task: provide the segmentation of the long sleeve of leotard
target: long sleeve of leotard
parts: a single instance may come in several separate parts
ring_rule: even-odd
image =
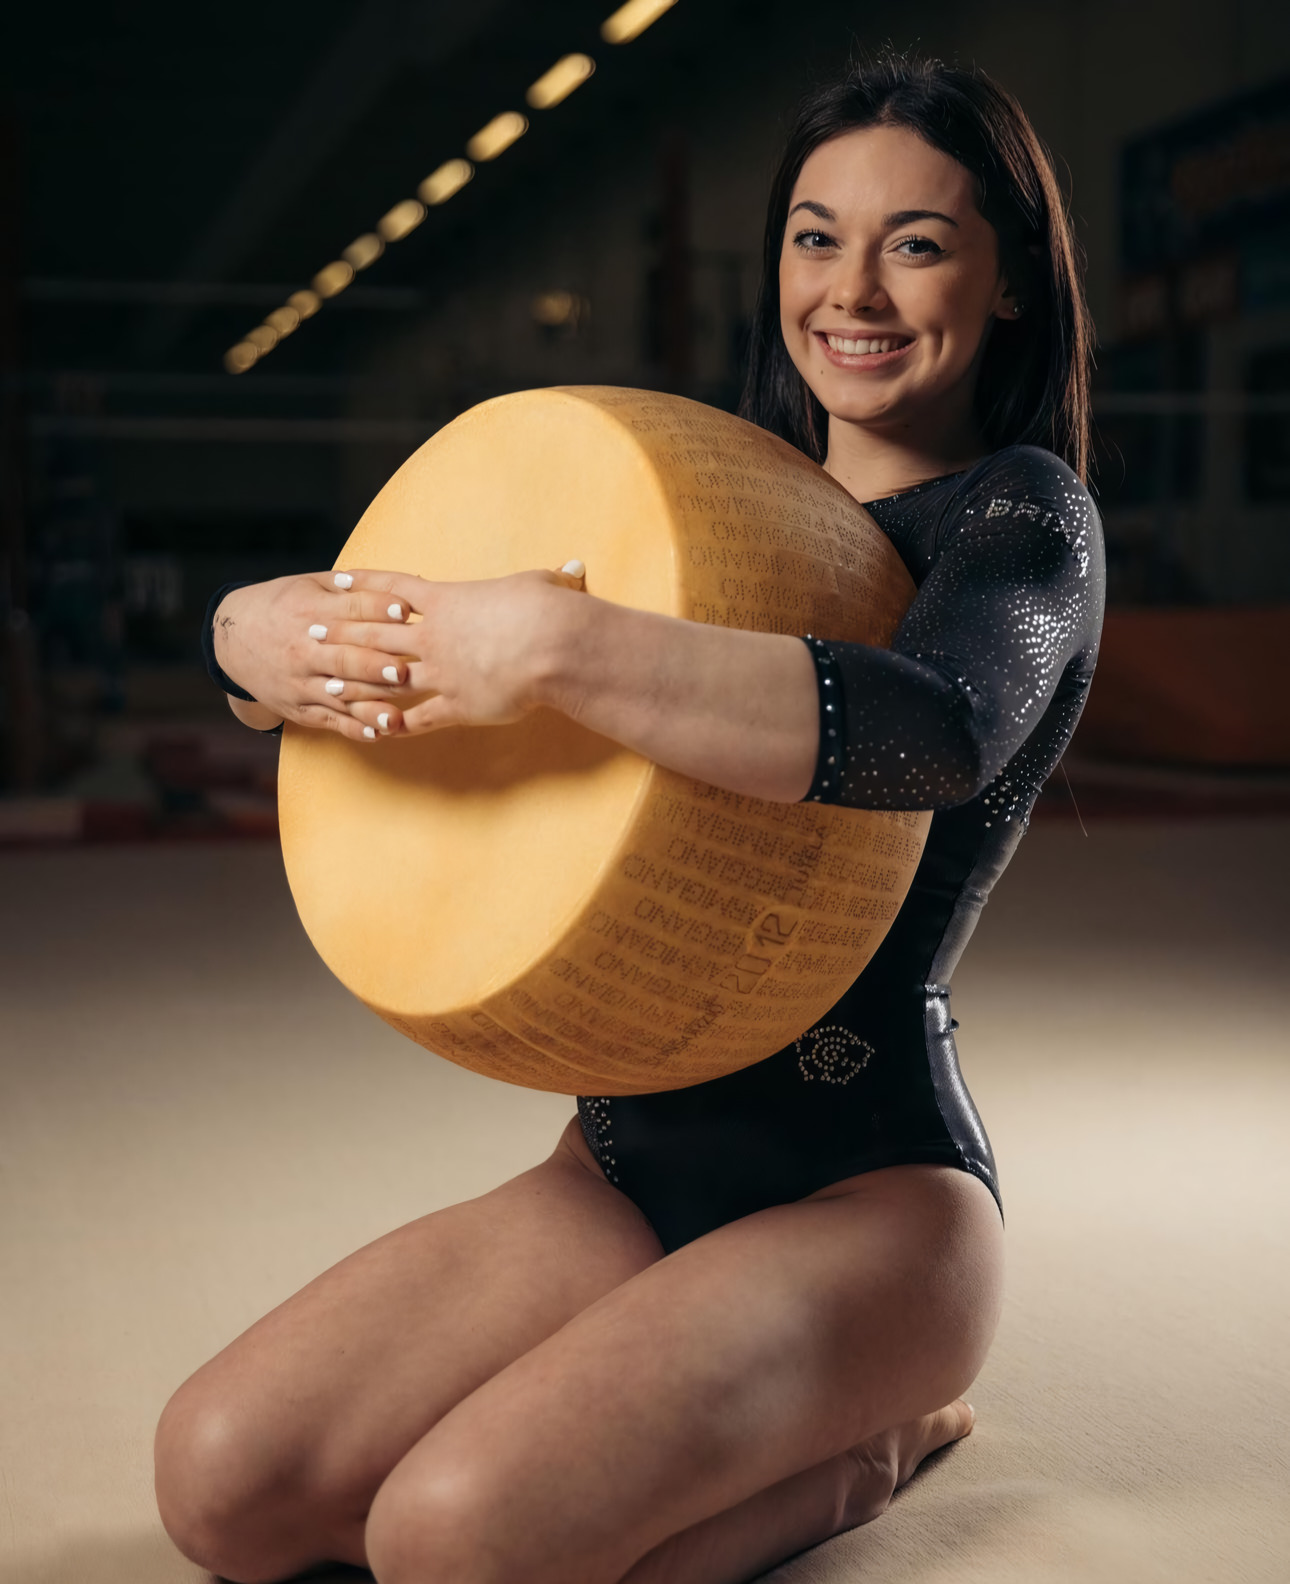
[[[969,801],[993,780],[1041,720],[1071,662],[1095,651],[1103,597],[1100,528],[1092,500],[1072,470],[1048,452],[1018,445],[997,453],[962,478],[935,522],[925,525],[930,566],[888,649],[811,637],[806,640],[816,663],[820,697],[821,748],[810,799],[866,808],[937,809]]]

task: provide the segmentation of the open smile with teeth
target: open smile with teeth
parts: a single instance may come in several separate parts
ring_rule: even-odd
[[[825,333],[824,338],[831,350],[847,355],[858,355],[890,352],[910,344],[913,338],[906,336],[891,336],[883,338],[852,339]]]

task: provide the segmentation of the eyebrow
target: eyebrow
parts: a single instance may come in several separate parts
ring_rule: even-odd
[[[958,229],[958,223],[951,217],[941,212],[922,209],[912,209],[890,213],[883,217],[883,224],[886,229],[923,220],[939,220]],[[827,207],[815,201],[805,200],[795,205],[789,213],[789,218],[800,209],[805,209],[819,218],[830,223],[837,223],[837,215]]]
[[[921,209],[914,209],[896,212],[884,216],[884,226],[893,227],[923,220],[939,220],[948,224],[957,229],[959,225],[953,218],[941,212]]]

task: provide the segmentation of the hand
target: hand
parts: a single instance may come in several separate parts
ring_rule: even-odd
[[[433,582],[398,572],[352,571],[352,597],[368,601],[377,612],[396,604],[406,608],[411,617],[405,626],[379,617],[336,622],[328,633],[343,655],[356,657],[354,698],[366,698],[371,652],[382,651],[407,670],[403,684],[379,688],[381,698],[401,706],[389,729],[414,734],[455,725],[497,725],[516,720],[539,704],[543,671],[570,592],[584,589],[585,573],[576,560],[557,572],[537,570],[475,582]],[[345,698],[352,696],[347,680]]]
[[[223,672],[252,695],[271,718],[284,718],[311,727],[334,730],[357,741],[369,740],[398,731],[403,721],[398,706],[388,701],[390,692],[407,679],[407,662],[397,657],[408,608],[397,600],[340,586],[331,572],[279,579],[233,591],[219,604],[214,623],[215,653]],[[378,628],[395,639],[393,652],[337,637],[342,626],[354,631]],[[250,715],[257,708],[235,701],[238,714]]]

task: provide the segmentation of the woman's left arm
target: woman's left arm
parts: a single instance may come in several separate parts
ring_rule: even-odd
[[[435,695],[413,703],[392,689],[406,732],[513,720],[536,706],[553,708],[669,769],[738,793],[786,803],[813,796],[858,807],[920,809],[951,806],[974,797],[1014,754],[1042,716],[1071,657],[1095,647],[1101,612],[1100,530],[1092,502],[1070,472],[1046,453],[1015,448],[999,455],[965,500],[890,649],[729,629],[644,612],[591,597],[569,575],[534,572],[478,583],[434,583],[389,573],[353,573],[354,587],[390,593],[423,618],[413,626],[379,624],[347,630],[340,642],[409,656],[407,693]]]
[[[850,807],[911,810],[948,808],[971,800],[988,787],[1020,749],[1049,709],[1070,666],[1078,671],[1063,696],[1069,706],[1087,688],[1101,624],[1104,585],[1100,522],[1088,492],[1057,458],[1031,447],[1013,447],[995,455],[964,488],[941,520],[936,557],[888,648],[817,640],[812,647],[834,710],[812,797]]]
[[[569,606],[541,684],[542,701],[661,765],[724,789],[773,801],[796,802],[805,797],[814,776],[821,734],[815,669],[809,651],[800,638],[713,626],[631,609],[584,596]]]
[[[581,592],[576,578],[537,571],[483,582],[435,583],[397,573],[352,572],[355,590],[378,590],[400,599],[421,619],[408,624],[354,624],[337,641],[408,656],[408,683],[386,695],[402,707],[405,733],[454,725],[504,724],[539,706],[555,709],[666,767],[732,791],[776,801],[800,801],[811,784],[819,745],[819,710],[814,666],[807,647],[799,638],[716,627],[624,607]],[[407,697],[432,694],[417,704]]]

